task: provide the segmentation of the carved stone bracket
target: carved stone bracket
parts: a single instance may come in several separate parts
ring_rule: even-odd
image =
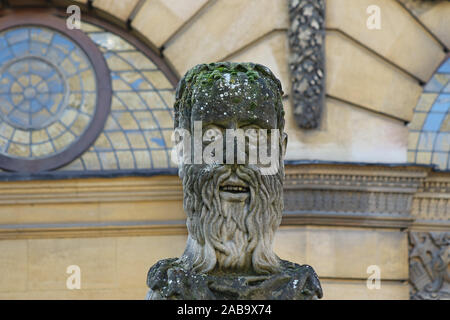
[[[450,232],[411,232],[409,236],[410,244],[409,261],[411,293],[411,299],[416,299],[420,300],[425,299],[450,299]]]
[[[325,0],[289,0],[289,7],[290,25],[288,36],[291,51],[290,60],[290,67],[292,79],[292,93],[294,116],[299,126],[305,129],[313,129],[319,126],[324,99],[325,89],[325,76],[324,69],[325,61],[324,48],[325,26]]]

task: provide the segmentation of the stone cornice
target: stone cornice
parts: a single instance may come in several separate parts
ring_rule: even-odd
[[[76,238],[80,237],[84,238],[95,237],[143,236],[154,235],[174,235],[187,234],[187,228],[184,220],[172,220],[170,221],[148,221],[104,223],[78,223],[56,224],[13,225],[0,225],[0,240],[52,238]]]
[[[182,200],[182,186],[177,176],[159,176],[150,178],[142,177],[116,178],[96,178],[67,180],[27,181],[18,181],[0,182],[0,205],[21,204],[67,203],[104,202],[120,202],[139,201],[162,200]]]
[[[421,185],[417,192],[414,195],[411,211],[411,215],[415,220],[413,228],[419,230],[440,230],[443,228],[449,231],[450,225],[450,173],[431,173]]]
[[[426,167],[414,166],[397,166],[337,164],[303,164],[286,166],[285,193],[285,211],[281,225],[288,226],[313,225],[320,226],[337,226],[423,230],[442,230],[450,227],[450,195],[449,191],[450,173],[437,173]],[[155,176],[156,177],[98,178],[62,180],[0,182],[0,205],[6,213],[12,205],[31,205],[40,207],[44,210],[53,210],[50,206],[54,204],[95,204],[120,202],[125,203],[163,201],[182,201],[181,183],[177,176]],[[106,220],[101,223],[81,220],[83,215],[72,218],[70,223],[49,224],[42,223],[32,224],[0,225],[0,239],[44,237],[83,237],[144,235],[163,234],[186,234],[185,225],[183,220],[151,221],[112,221]]]
[[[418,166],[393,166],[371,165],[361,166],[346,164],[327,165],[323,164],[313,164],[297,166],[287,166],[286,171],[285,194],[285,209],[286,217],[292,222],[307,224],[318,224],[359,226],[364,227],[383,227],[406,228],[438,230],[450,227],[450,173],[442,172],[433,172],[430,168]]]
[[[302,188],[313,189],[320,189],[327,188],[341,190],[356,190],[377,191],[384,192],[388,191],[406,193],[416,192],[427,176],[429,169],[421,167],[413,167],[401,166],[397,167],[377,166],[373,165],[367,166],[361,166],[349,164],[338,164],[334,165],[318,164],[313,164],[309,165],[288,165],[286,168],[286,174],[285,189],[298,189]]]

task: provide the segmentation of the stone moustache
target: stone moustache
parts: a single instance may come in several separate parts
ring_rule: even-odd
[[[194,164],[179,161],[179,175],[183,182],[184,198],[184,209],[187,214],[188,241],[182,257],[162,260],[150,268],[147,278],[148,292],[147,299],[313,299],[322,298],[322,291],[318,277],[310,266],[297,264],[280,259],[273,251],[273,238],[282,218],[283,204],[284,157],[288,138],[284,130],[284,113],[281,98],[283,94],[280,82],[268,68],[258,64],[221,62],[197,65],[186,73],[177,86],[175,106],[175,127],[193,131],[194,122],[201,121],[204,129],[223,133],[226,129],[278,129],[282,134],[275,136],[279,141],[279,164],[276,174],[268,175],[261,174],[261,164],[211,163]]]

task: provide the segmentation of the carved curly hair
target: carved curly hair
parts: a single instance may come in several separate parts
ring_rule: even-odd
[[[251,82],[262,78],[268,86],[277,94],[277,102],[274,107],[277,114],[277,118],[278,128],[284,130],[284,113],[282,99],[283,93],[281,83],[275,76],[270,69],[260,64],[250,63],[216,62],[208,64],[200,64],[190,69],[180,81],[176,90],[176,98],[174,106],[175,114],[174,128],[180,127],[180,118],[190,119],[191,115],[192,101],[192,96],[195,86],[213,83],[225,74],[229,74],[232,76],[240,76],[247,77]]]

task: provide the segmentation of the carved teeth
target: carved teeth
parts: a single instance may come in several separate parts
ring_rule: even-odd
[[[224,186],[220,188],[223,191],[240,192],[248,192],[248,188],[239,186]]]

